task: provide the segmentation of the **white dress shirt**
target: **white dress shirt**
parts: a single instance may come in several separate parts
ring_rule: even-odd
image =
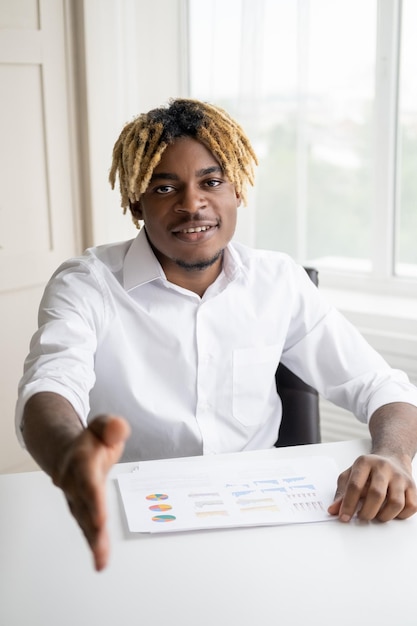
[[[237,243],[230,244],[224,254],[223,272],[201,297],[168,281],[142,230],[135,240],[90,249],[82,256],[64,263],[49,282],[40,306],[39,329],[33,337],[19,389],[16,418],[18,436],[23,406],[30,396],[40,391],[51,391],[62,395],[72,404],[83,423],[102,412],[122,415],[130,422],[132,434],[127,443],[123,460],[142,460],[226,452],[272,447],[277,439],[281,415],[281,403],[276,391],[274,374],[280,360],[331,401],[351,411],[362,421],[366,421],[378,407],[388,402],[403,401],[417,405],[417,391],[404,373],[394,370],[368,345],[357,331],[323,297],[302,268],[285,254],[251,249]]]

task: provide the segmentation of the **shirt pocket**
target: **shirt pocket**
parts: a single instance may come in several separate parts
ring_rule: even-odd
[[[245,426],[252,426],[262,423],[267,418],[266,409],[270,404],[271,394],[276,394],[275,373],[278,366],[281,350],[280,344],[257,348],[252,348],[233,350],[233,417]]]

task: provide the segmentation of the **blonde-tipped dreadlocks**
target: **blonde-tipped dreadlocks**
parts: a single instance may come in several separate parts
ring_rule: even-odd
[[[118,172],[121,196],[121,205],[126,213],[127,208],[138,201],[147,188],[154,169],[158,164],[165,149],[177,139],[186,136],[199,140],[217,159],[225,174],[245,203],[247,182],[253,185],[254,179],[253,165],[257,163],[257,158],[246,135],[238,124],[221,108],[192,99],[172,99],[168,106],[155,109],[140,115],[124,127],[113,149],[113,159],[109,179],[113,189],[115,185],[116,176]],[[134,224],[139,227],[138,220],[132,212]]]

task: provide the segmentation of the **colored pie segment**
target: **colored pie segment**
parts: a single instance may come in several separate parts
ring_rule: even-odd
[[[164,500],[168,499],[168,495],[164,494],[151,494],[145,497],[147,498],[145,499],[153,501]]]
[[[172,509],[172,506],[168,504],[157,504],[149,507],[150,510],[153,511],[167,511]]]
[[[176,518],[175,516],[171,515],[157,515],[151,518],[153,522],[158,522],[162,523],[171,522],[175,520]]]

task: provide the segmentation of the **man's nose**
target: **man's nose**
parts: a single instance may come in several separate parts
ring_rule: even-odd
[[[205,207],[206,203],[203,191],[197,186],[188,185],[184,187],[184,188],[182,193],[178,199],[178,202],[176,208],[177,212],[185,212],[194,213]]]

